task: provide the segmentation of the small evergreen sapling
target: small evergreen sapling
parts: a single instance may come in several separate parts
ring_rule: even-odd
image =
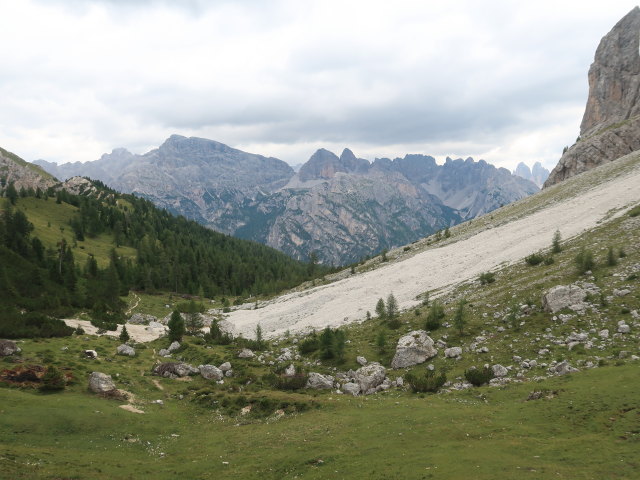
[[[119,336],[120,341],[123,343],[127,343],[130,339],[130,334],[129,336],[126,326],[124,324],[121,332]]]

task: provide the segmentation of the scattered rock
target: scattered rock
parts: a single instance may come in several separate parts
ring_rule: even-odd
[[[294,365],[292,364],[290,364],[284,371],[284,375],[287,376],[293,376],[296,374],[296,370]]]
[[[218,381],[222,379],[224,375],[223,371],[216,367],[212,365],[199,365],[198,369],[202,377],[208,380],[213,380]]]
[[[428,359],[437,355],[437,350],[434,346],[434,341],[428,336],[426,331],[422,330],[417,330],[409,333],[399,339],[394,357],[391,363],[391,368],[395,369],[399,368],[403,368],[419,364],[424,362]]]
[[[171,351],[170,353],[168,349],[160,349],[158,353],[159,356],[164,357],[170,357],[171,355]]]
[[[361,356],[357,356],[356,359],[356,361],[359,365],[364,366],[368,363],[365,357]]]
[[[135,356],[136,352],[135,353],[135,349],[130,346],[125,344],[122,344],[117,347],[117,353],[118,355],[129,356]]]
[[[172,353],[173,352],[178,350],[181,346],[181,344],[177,341],[175,341],[171,343],[167,350]]]
[[[147,325],[151,322],[157,322],[158,319],[155,316],[147,314],[135,313],[128,319],[127,323],[139,325]]]
[[[614,289],[613,291],[613,295],[616,296],[620,297],[628,295],[631,291],[628,289]]]
[[[624,323],[618,325],[618,332],[621,333],[625,334],[630,332],[630,326]]]
[[[86,358],[94,359],[98,358],[98,355],[96,351],[94,350],[86,350],[85,349],[84,354]]]
[[[603,329],[598,332],[598,335],[602,338],[608,338],[609,336],[609,330],[607,329]]]
[[[89,377],[89,389],[95,393],[107,393],[116,390],[115,382],[114,384],[111,376],[101,372],[92,372]]]
[[[20,348],[18,347],[16,343],[10,340],[0,340],[0,356],[9,356],[15,353],[20,352]]]
[[[230,362],[224,362],[218,367],[222,372],[226,372],[232,369]]]
[[[286,347],[281,350],[281,354],[275,359],[279,362],[285,362],[289,361],[294,360],[295,354],[292,348]]]
[[[182,377],[186,377],[190,375],[194,375],[199,373],[199,370],[190,365],[185,363],[166,362],[158,365],[153,369],[153,373],[160,376],[170,378]]]
[[[333,388],[334,377],[328,375],[324,375],[315,372],[311,372],[308,377],[306,388],[317,389],[329,389]]]

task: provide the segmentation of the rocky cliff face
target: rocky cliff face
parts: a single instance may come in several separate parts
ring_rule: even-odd
[[[444,165],[438,166],[432,156],[412,155],[394,159],[377,159],[372,163],[356,157],[348,148],[339,156],[324,149],[319,150],[295,173],[285,162],[239,151],[210,140],[172,136],[162,146],[143,155],[134,155],[121,148],[94,162],[56,166],[60,177],[73,174],[92,175],[120,191],[141,195],[172,212],[184,215],[216,230],[272,246],[296,258],[306,260],[313,251],[323,263],[344,264],[378,252],[382,249],[409,243],[431,233],[492,210],[537,191],[534,184],[481,161],[448,159]]]
[[[565,152],[545,183],[545,188],[572,176],[616,159],[640,148],[640,62],[639,47],[640,25],[640,8],[636,7],[619,21],[601,41],[597,49],[593,63],[589,70],[589,93],[586,109],[581,125],[579,140]]]

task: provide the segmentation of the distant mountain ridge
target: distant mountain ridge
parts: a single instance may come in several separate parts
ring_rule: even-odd
[[[306,260],[314,253],[323,263],[344,264],[401,244],[409,243],[427,235],[534,193],[538,189],[533,183],[513,175],[506,169],[495,167],[482,160],[448,158],[443,165],[438,165],[432,156],[410,155],[397,159],[379,158],[371,163],[346,148],[339,157],[328,150],[320,149],[296,172],[286,163],[278,159],[247,153],[210,140],[172,135],[160,147],[142,155],[134,155],[124,149],[117,149],[93,162],[57,165],[42,161],[35,162],[60,178],[76,175],[93,177],[120,191],[137,194],[172,212],[184,215],[218,231],[267,244],[296,258]]]
[[[541,162],[536,162],[531,169],[526,165],[522,162],[520,162],[513,173],[518,176],[531,181],[541,188],[548,177],[551,171],[542,166]]]

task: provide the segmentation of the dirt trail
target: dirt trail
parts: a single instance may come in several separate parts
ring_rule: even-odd
[[[493,269],[502,264],[516,262],[533,252],[549,247],[555,230],[559,230],[565,240],[594,227],[605,218],[610,210],[625,207],[640,200],[640,162],[636,162],[620,176],[584,192],[576,197],[567,199],[507,224],[484,230],[470,237],[442,247],[430,249],[403,260],[323,286],[304,291],[287,294],[258,310],[238,310],[227,316],[234,329],[234,334],[252,338],[257,324],[261,325],[265,337],[279,336],[288,331],[292,333],[305,332],[327,326],[335,327],[364,319],[367,311],[373,312],[376,301],[393,292],[401,308],[417,305],[416,296],[426,291],[446,288],[476,278],[480,273]]]

